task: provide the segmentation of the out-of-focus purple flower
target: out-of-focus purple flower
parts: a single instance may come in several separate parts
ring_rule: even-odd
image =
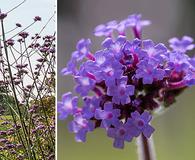
[[[137,65],[138,69],[137,68],[135,77],[139,79],[142,78],[143,84],[152,84],[154,80],[162,80],[164,78],[165,74],[165,70],[162,69],[158,67],[158,62],[152,59],[143,59],[145,60],[141,60]]]
[[[77,65],[77,62],[75,58],[71,58],[67,64],[67,66],[61,70],[61,74],[64,75],[70,75],[68,74],[76,75],[77,73],[77,67],[76,69]]]
[[[119,33],[119,34],[124,35],[125,35],[125,30],[130,27],[132,28],[134,33],[137,38],[140,38],[142,29],[142,27],[150,25],[152,23],[148,20],[141,20],[142,16],[141,14],[131,14],[133,15],[129,15],[127,19],[125,19],[118,23],[117,29]]]
[[[124,76],[119,79],[116,79],[115,81],[115,85],[109,86],[108,89],[107,94],[110,96],[112,96],[112,102],[118,104],[123,104],[121,105],[127,104],[131,102],[130,96],[134,95],[135,86],[131,85],[127,85],[127,81],[128,77]]]
[[[89,91],[93,89],[95,84],[95,81],[87,77],[80,76],[77,76],[76,75],[75,80],[77,84],[76,88],[75,86],[75,91],[81,95],[82,96],[87,96],[89,92]]]
[[[0,131],[0,135],[6,135],[7,134],[6,131]]]
[[[124,124],[121,122],[117,127],[113,128],[109,128],[107,132],[108,137],[114,138],[114,142],[113,145],[116,149],[117,148],[123,149],[124,147],[124,141],[130,142],[131,141],[133,137],[130,133],[128,129],[126,124]]]
[[[136,38],[141,38],[141,35],[142,29],[145,25],[146,26],[150,25],[152,23],[148,20],[141,20],[142,16],[141,14],[131,14],[133,15],[129,15],[126,23],[126,28],[128,27],[132,27],[134,34]]]
[[[175,37],[170,39],[169,41],[170,45],[170,46],[174,51],[178,51],[184,53],[189,50],[191,50],[195,48],[195,44],[192,44],[194,40],[192,40],[194,39],[188,36],[183,36],[181,40]]]
[[[87,119],[89,119],[93,117],[94,117],[96,109],[100,108],[100,99],[94,96],[91,98],[88,97],[84,98],[84,104],[82,112],[83,112],[83,117]]]
[[[84,118],[83,117],[81,114],[77,114],[77,116],[76,114],[73,121],[69,123],[68,127],[70,132],[76,133],[75,140],[78,142],[85,142],[86,140],[86,136],[87,132],[93,131],[95,126],[93,122]]]
[[[195,85],[195,69],[194,71],[190,70],[189,70],[186,75],[185,74],[184,80],[187,86],[191,86]]]
[[[76,112],[78,103],[78,98],[76,97],[72,97],[72,93],[70,92],[67,93],[62,96],[62,101],[59,101],[57,104],[59,116],[60,119],[66,119],[68,115],[73,115],[74,112]]]
[[[113,20],[114,21],[111,21],[105,24],[98,25],[94,30],[94,35],[97,36],[103,36],[110,37],[115,29],[117,28],[117,21]]]
[[[73,52],[72,57],[76,59],[77,61],[81,61],[82,59],[86,57],[92,60],[94,60],[93,57],[94,56],[90,53],[89,48],[91,44],[91,40],[89,39],[82,39],[80,40],[79,40],[76,47],[77,49],[77,51]]]
[[[147,20],[140,20],[142,19],[142,15],[140,14],[133,14],[128,16],[129,25],[133,27],[135,27],[140,30],[141,28],[141,27],[150,25],[151,23],[151,21]]]
[[[107,129],[112,125],[115,126],[118,124],[118,118],[120,115],[120,110],[118,109],[113,109],[113,104],[111,103],[107,103],[103,105],[105,106],[104,107],[103,111],[102,109],[97,109],[95,113],[95,118],[99,120],[102,120],[101,125],[101,127],[103,127]]]
[[[188,69],[190,65],[189,58],[190,57],[185,54],[181,54],[183,53],[176,51],[172,51],[174,52],[170,52],[169,55],[168,63],[167,63],[169,68],[173,69],[178,72],[180,72]]]
[[[144,111],[140,116],[140,113],[136,111],[132,113],[131,114],[131,118],[128,119],[126,124],[127,124],[128,127],[127,127],[133,136],[138,137],[142,132],[145,137],[149,138],[154,131],[154,128],[148,123],[151,121],[152,117],[147,111]]]
[[[4,138],[1,138],[0,141],[0,143],[6,143],[8,140]]]

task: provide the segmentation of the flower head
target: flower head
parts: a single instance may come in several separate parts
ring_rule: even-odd
[[[73,52],[70,60],[67,64],[67,67],[62,70],[62,74],[66,75],[71,74],[76,83],[75,90],[79,93],[79,97],[72,97],[71,93],[65,94],[57,107],[60,114],[60,118],[65,119],[68,115],[72,115],[74,119],[69,125],[69,131],[76,133],[76,141],[85,142],[87,133],[94,130],[96,128],[100,127],[106,130],[108,136],[114,139],[113,146],[117,148],[124,148],[124,141],[130,142],[134,138],[142,134],[148,139],[153,133],[155,129],[150,125],[153,111],[157,109],[164,104],[164,108],[168,107],[175,101],[175,97],[186,87],[195,85],[195,59],[187,55],[186,52],[194,48],[193,39],[185,36],[181,40],[174,38],[169,41],[171,50],[162,43],[156,43],[149,39],[141,39],[142,35],[142,28],[150,24],[149,20],[142,20],[140,14],[134,14],[121,21],[111,21],[105,24],[102,24],[96,27],[94,33],[97,36],[105,36],[105,39],[102,41],[100,49],[93,54],[89,51],[92,43],[89,39],[81,39],[77,44],[75,53]],[[130,27],[135,37],[131,40],[128,39],[125,33]],[[78,98],[82,99],[82,107],[77,107]]]

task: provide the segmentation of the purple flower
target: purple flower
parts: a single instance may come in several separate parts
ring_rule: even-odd
[[[123,20],[118,24],[117,29],[119,33],[120,34],[124,35],[125,34],[125,30],[130,27],[132,27],[135,35],[136,35],[137,38],[139,38],[141,33],[142,27],[150,25],[152,23],[148,20],[141,20],[142,16],[141,14],[131,14],[133,15],[129,15],[128,18]]]
[[[164,78],[165,74],[165,70],[161,69],[158,65],[158,62],[152,59],[143,59],[145,60],[141,60],[137,65],[138,69],[137,68],[135,77],[139,79],[142,78],[143,84],[152,84],[154,80],[162,80]]]
[[[102,109],[97,109],[95,113],[95,118],[99,120],[102,120],[101,125],[103,127],[107,129],[112,125],[116,126],[116,125],[118,122],[118,118],[120,115],[120,110],[118,109],[113,109],[113,104],[111,103],[107,103],[103,105],[105,106],[104,107],[103,111]]]
[[[142,58],[147,56],[147,53],[141,49],[143,48],[139,47],[141,46],[141,40],[140,40],[136,38],[137,39],[135,39],[131,41],[127,41],[124,46],[123,48],[124,56],[123,60],[125,65],[130,65],[128,64],[136,65],[138,63],[139,59],[143,59]]]
[[[114,60],[108,60],[101,69],[101,72],[99,72],[100,76],[99,74],[100,78],[102,76],[105,81],[106,85],[109,86],[114,84],[115,80],[116,79],[122,76],[123,70],[122,71],[123,67],[118,61],[117,61],[113,59]]]
[[[57,104],[59,116],[60,119],[66,119],[68,115],[72,115],[76,112],[78,103],[78,98],[76,97],[72,97],[72,93],[70,92],[67,93],[62,96],[62,101],[59,101]]]
[[[116,28],[117,26],[117,22],[114,20],[115,21],[111,21],[105,24],[98,25],[94,30],[94,35],[97,36],[107,36],[105,37],[111,36],[113,32]]]
[[[83,118],[81,114],[77,114],[77,116],[76,114],[73,121],[69,123],[68,127],[70,132],[76,133],[75,140],[78,142],[85,142],[86,140],[86,136],[87,132],[92,131],[93,131],[95,126],[93,122],[84,118]]]
[[[190,50],[194,49],[195,45],[191,43],[194,41],[192,40],[194,39],[188,36],[183,36],[181,40],[178,40],[180,39],[173,37],[175,38],[172,38],[169,40],[170,46],[174,51],[178,51],[184,53],[189,50]]]
[[[123,71],[122,69],[123,67],[121,63],[116,60],[113,53],[108,50],[106,51],[102,50],[97,52],[96,52],[94,56],[95,57],[95,61],[88,61],[84,63],[81,67],[81,74],[82,76],[84,72],[86,76],[86,72],[88,73],[92,73],[94,77],[94,78],[91,79],[95,79],[98,82],[105,80],[106,84],[110,84],[113,83],[116,78],[121,76]]]
[[[185,74],[184,81],[185,81],[187,86],[191,86],[195,85],[195,69],[194,71],[190,70],[189,70],[186,75]]]
[[[129,24],[128,25],[132,27],[134,27],[139,31],[141,31],[143,26],[147,26],[151,24],[152,23],[148,20],[141,20],[142,16],[141,14],[131,14],[133,15],[129,15],[128,18],[128,22]]]
[[[72,55],[73,58],[77,59],[77,61],[81,61],[83,58],[88,57],[89,59],[93,59],[93,57],[90,53],[89,48],[91,44],[91,40],[89,39],[83,39],[79,40],[76,47],[77,51],[73,52]]]
[[[143,50],[147,53],[146,55],[151,58],[152,57],[156,59],[157,60],[162,63],[166,60],[167,56],[167,49],[165,45],[161,43],[160,43],[156,45],[154,43],[152,40],[148,39],[149,40],[143,40],[142,44],[143,46]]]
[[[160,108],[161,103],[164,107],[168,107],[175,101],[175,97],[185,88],[189,86],[195,85],[195,59],[188,56],[185,52],[194,48],[194,46],[192,38],[185,36],[180,40],[174,38],[170,40],[171,51],[162,43],[157,44],[150,39],[142,40],[141,37],[143,27],[149,25],[150,21],[141,19],[141,14],[133,14],[118,23],[115,21],[108,22],[107,24],[102,24],[96,27],[94,32],[96,36],[107,36],[101,44],[102,49],[91,54],[90,49],[91,41],[88,39],[81,39],[77,44],[76,51],[72,53],[71,58],[66,67],[62,70],[62,74],[66,75],[71,74],[76,83],[75,89],[82,99],[81,104],[81,108],[77,106],[78,98],[73,96],[70,92],[64,95],[61,102],[58,102],[58,110],[61,119],[66,119],[67,115],[72,115],[74,119],[69,124],[69,131],[76,133],[75,141],[85,142],[87,133],[99,127],[105,128],[108,136],[114,139],[114,147],[123,149],[125,140],[130,142],[133,137],[138,137],[141,133],[148,139],[155,130],[150,124],[152,117],[151,113],[156,109]],[[131,28],[136,39],[128,40],[125,34],[127,28]],[[115,31],[118,31],[118,35],[114,34]],[[44,48],[49,48],[45,44]],[[40,62],[46,60],[42,58]]]
[[[131,102],[130,96],[134,95],[135,86],[131,85],[127,85],[127,81],[128,77],[124,76],[119,79],[115,80],[115,85],[109,86],[108,89],[107,94],[110,96],[112,96],[112,102],[118,104],[123,104],[121,105],[127,104]]]
[[[77,84],[76,88],[75,86],[75,91],[81,95],[82,96],[87,96],[89,92],[89,91],[93,89],[95,84],[95,81],[87,77],[80,76],[77,76],[76,75],[75,80]]]
[[[142,132],[145,137],[149,138],[154,131],[154,128],[148,123],[151,121],[152,117],[147,111],[144,111],[140,116],[140,113],[136,111],[132,113],[131,114],[131,118],[128,119],[126,124],[127,124],[128,127],[127,127],[130,131],[132,135],[136,137],[140,135]]]
[[[180,52],[174,51],[169,53],[169,58],[168,63],[167,63],[169,68],[173,69],[177,72],[182,72],[180,71],[188,70],[188,69],[190,65],[189,59],[190,59],[188,55],[187,57],[187,55]]]
[[[77,73],[77,67],[76,69],[77,65],[77,62],[75,58],[71,58],[69,62],[67,63],[67,67],[66,67],[61,70],[61,74],[64,75],[70,75],[68,74],[76,75]]]
[[[118,36],[116,40],[114,41],[113,42],[112,38],[107,38],[102,42],[102,46],[107,49],[114,54],[114,56],[118,59],[120,59],[121,58],[123,54],[122,50],[124,45],[126,41],[126,37],[124,36]]]
[[[87,119],[89,119],[93,117],[94,117],[95,113],[95,112],[99,107],[100,109],[100,101],[101,103],[100,99],[94,96],[91,98],[88,97],[84,98],[84,104],[82,112],[83,110],[83,117]]]
[[[128,129],[126,124],[124,124],[121,122],[117,127],[113,128],[109,128],[107,132],[108,137],[114,138],[114,142],[113,145],[116,149],[117,148],[123,149],[124,147],[124,141],[130,142],[131,141],[133,137],[130,133]]]

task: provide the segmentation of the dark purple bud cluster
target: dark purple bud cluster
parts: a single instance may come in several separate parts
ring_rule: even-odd
[[[16,27],[22,27],[22,25],[20,23],[16,23]]]
[[[20,32],[18,35],[22,37],[24,39],[28,37],[29,35],[29,33],[25,32]]]
[[[73,116],[73,121],[69,122],[68,129],[76,134],[75,139],[79,142],[85,142],[87,133],[92,131],[98,127],[104,128],[108,136],[114,139],[114,147],[119,148],[124,148],[124,141],[130,142],[133,138],[143,134],[147,139],[151,136],[155,129],[150,125],[153,113],[162,106],[167,107],[171,105],[174,101],[176,96],[185,88],[190,86],[195,85],[195,58],[187,56],[186,52],[195,48],[192,37],[185,36],[181,39],[173,38],[169,40],[170,48],[161,43],[155,43],[149,39],[141,39],[142,28],[150,24],[149,20],[141,20],[141,14],[134,14],[119,22],[113,21],[97,26],[94,32],[95,36],[106,36],[102,43],[102,48],[92,54],[90,47],[92,43],[90,39],[82,39],[77,43],[76,50],[72,54],[71,58],[66,67],[60,72],[64,75],[71,74],[76,83],[75,91],[81,96],[73,96],[71,92],[66,93],[62,96],[62,100],[58,102],[58,107],[59,119],[65,120],[69,115]],[[126,33],[126,29],[131,29],[136,39],[127,40]],[[82,107],[78,107],[79,97],[83,100]],[[118,34],[116,37],[116,31]]]
[[[14,40],[12,39],[10,39],[6,41],[7,46],[13,46],[14,44]]]
[[[2,20],[7,17],[7,13],[1,13],[0,11],[0,20]]]
[[[34,19],[35,23],[37,21],[41,21],[41,17],[39,16],[35,16]]]

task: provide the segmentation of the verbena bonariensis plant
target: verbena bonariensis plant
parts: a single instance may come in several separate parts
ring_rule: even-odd
[[[149,140],[154,130],[150,123],[154,112],[160,108],[164,108],[168,107],[175,101],[175,97],[179,94],[186,88],[195,84],[195,59],[188,56],[186,52],[193,49],[195,46],[191,37],[185,36],[181,39],[173,38],[169,40],[170,48],[161,43],[156,44],[150,39],[142,39],[142,28],[149,25],[150,21],[146,20],[142,20],[140,14],[134,14],[119,22],[115,21],[111,21],[105,24],[98,25],[94,32],[95,36],[104,36],[105,38],[101,44],[101,49],[92,54],[90,49],[91,43],[90,39],[81,39],[76,46],[76,51],[73,52],[71,58],[66,67],[62,71],[63,76],[71,74],[76,83],[75,90],[80,97],[73,96],[71,92],[65,93],[62,97],[62,101],[58,102],[58,106],[59,118],[63,120],[72,114],[73,120],[68,125],[69,131],[76,134],[75,139],[79,142],[85,142],[87,133],[92,131],[98,127],[104,128],[108,136],[114,140],[113,146],[117,148],[124,148],[124,141],[131,142],[132,139],[139,136],[141,143],[140,142],[142,152],[140,156],[141,159],[149,160],[154,158],[151,152],[151,145]],[[131,40],[127,40],[126,33],[127,29],[131,29],[135,38]],[[83,99],[82,107],[78,107],[78,103],[79,97]]]
[[[37,34],[32,33],[31,27],[33,27],[36,31],[37,23],[41,21],[41,17],[35,16],[31,23],[26,27],[22,27],[22,24],[16,23],[14,28],[9,30],[5,28],[5,23],[13,23],[9,18],[9,14],[20,5],[20,4],[7,12],[0,12],[0,22],[1,26],[0,41],[1,46],[0,47],[0,159],[11,160],[35,160],[39,159],[47,160],[51,160],[55,159],[55,82],[55,33],[54,29],[50,31],[52,35],[43,35],[43,32],[48,25],[50,25],[54,17],[53,15],[43,26]]]

